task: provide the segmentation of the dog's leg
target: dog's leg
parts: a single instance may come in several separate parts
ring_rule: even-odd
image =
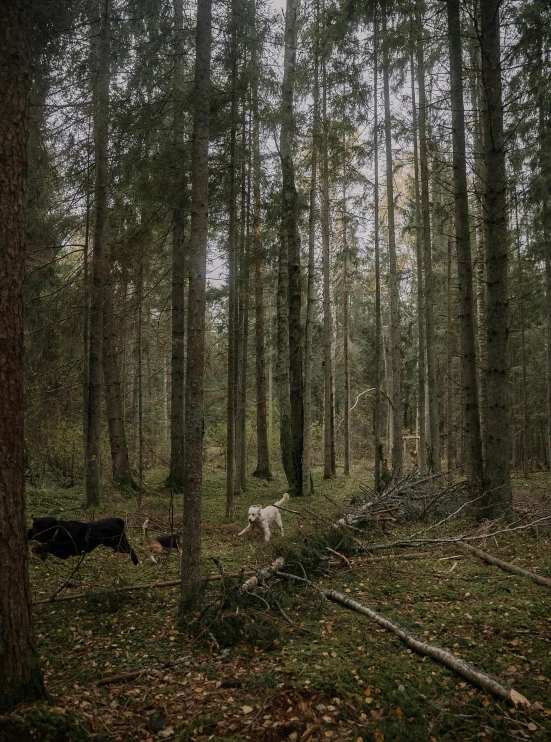
[[[239,533],[238,532],[238,536],[241,536],[247,533],[251,528],[251,524],[248,525],[248,526]]]
[[[157,561],[154,556],[150,554],[150,559],[151,559],[153,563],[157,564]]]
[[[271,532],[269,526],[266,522],[261,522],[261,527],[264,533],[264,540],[266,543],[269,542],[271,536]]]
[[[282,520],[282,519],[280,514],[278,510],[276,517],[275,516],[275,521],[280,530],[282,537],[284,534]]]

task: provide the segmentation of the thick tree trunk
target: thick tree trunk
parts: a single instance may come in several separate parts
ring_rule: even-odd
[[[110,54],[110,0],[102,0],[100,8],[100,32],[97,56],[98,64],[92,91],[93,105],[93,126],[95,157],[95,210],[94,241],[91,268],[92,281],[90,303],[90,313],[88,416],[85,461],[85,508],[93,508],[99,506],[101,470],[100,465],[101,441],[101,401],[104,286],[106,269],[104,250],[108,204],[108,138],[109,116]]]
[[[173,145],[175,162],[173,191],[174,205],[172,216],[172,265],[171,376],[170,422],[170,464],[169,485],[172,491],[182,492],[184,476],[184,400],[185,364],[184,351],[185,327],[185,225],[187,201],[187,178],[185,157],[183,149],[185,79],[184,74],[184,29],[183,0],[173,0],[174,18],[174,60],[173,83],[174,108],[173,121]]]
[[[398,476],[403,467],[402,409],[401,390],[401,351],[399,293],[399,278],[397,264],[395,226],[392,139],[389,82],[389,62],[386,18],[387,8],[383,1],[383,81],[385,116],[385,137],[388,227],[389,253],[390,307],[391,316],[390,327],[390,345],[392,389],[392,461],[394,474]]]
[[[251,23],[253,31],[253,40],[251,52],[251,75],[253,146],[253,237],[255,304],[255,350],[256,372],[256,417],[257,439],[257,464],[253,476],[264,479],[271,480],[269,457],[266,397],[266,368],[263,275],[263,263],[265,259],[262,237],[261,202],[261,176],[259,93],[259,35],[256,16],[256,0],[251,0]]]
[[[293,97],[296,73],[297,19],[298,0],[286,0],[284,73],[282,90],[280,148],[282,175],[282,227],[287,242],[289,323],[289,358],[290,380],[291,428],[293,462],[297,486],[300,491],[302,481],[303,423],[303,374],[301,310],[302,293],[301,287],[300,240],[298,225],[299,213],[298,193],[296,188],[293,155],[293,148],[295,129]]]
[[[424,286],[423,273],[423,257],[421,225],[421,215],[419,171],[417,111],[415,89],[415,73],[413,51],[410,58],[411,74],[412,112],[413,127],[415,210],[416,230],[416,266],[417,290],[416,294],[417,306],[418,352],[417,377],[417,392],[418,424],[419,438],[417,450],[419,471],[424,475],[427,471],[426,409],[426,360]]]
[[[335,467],[334,405],[333,386],[333,355],[331,297],[331,285],[330,278],[331,266],[330,243],[330,208],[328,146],[327,93],[327,80],[326,61],[324,56],[322,63],[322,175],[321,214],[323,265],[323,327],[324,349],[324,478],[328,479],[336,474]]]
[[[486,181],[484,205],[486,243],[488,347],[488,427],[487,456],[484,469],[487,494],[484,510],[487,517],[496,517],[511,508],[509,417],[509,364],[508,341],[509,326],[508,307],[508,256],[505,151],[503,127],[503,107],[501,78],[499,0],[481,0],[482,83],[483,87],[483,128]]]
[[[379,172],[378,168],[379,148],[378,115],[378,49],[379,45],[378,20],[375,13],[373,36],[373,47],[374,51],[373,70],[374,81],[373,94],[374,117],[373,121],[374,143],[374,251],[375,271],[375,327],[374,350],[374,382],[375,392],[373,414],[374,457],[374,490],[377,494],[381,489],[381,466],[383,457],[382,453],[381,432],[381,359],[382,343],[380,259],[379,230]]]
[[[427,107],[425,87],[424,49],[422,34],[422,17],[421,6],[417,4],[417,69],[419,93],[419,125],[421,190],[423,233],[423,243],[425,278],[424,292],[425,296],[426,345],[427,353],[428,410],[430,437],[427,449],[427,463],[429,471],[441,472],[438,400],[438,388],[436,370],[436,349],[434,327],[434,310],[432,260],[432,250],[429,185],[427,119]]]
[[[235,480],[235,437],[237,362],[236,353],[236,316],[237,312],[236,287],[236,210],[237,206],[236,161],[237,122],[238,117],[237,78],[238,59],[237,44],[237,12],[235,0],[232,3],[232,31],[230,55],[232,68],[231,79],[231,112],[230,133],[229,194],[228,213],[229,217],[228,234],[228,288],[229,292],[228,305],[228,375],[227,398],[227,430],[226,453],[226,517],[232,517],[234,510]]]
[[[315,308],[315,254],[316,220],[317,166],[319,143],[319,54],[318,46],[319,40],[319,28],[318,7],[316,4],[316,26],[314,44],[314,74],[313,97],[312,150],[310,187],[309,220],[308,269],[307,304],[305,331],[304,395],[304,419],[302,473],[302,495],[308,495],[312,493],[311,460],[312,389],[313,351],[313,331]]]
[[[459,0],[447,0],[450,64],[452,120],[453,166],[453,181],[455,204],[455,230],[457,257],[461,360],[461,399],[463,407],[463,445],[462,450],[468,476],[478,490],[482,486],[483,476],[482,447],[478,401],[475,334],[473,310],[474,305],[467,178],[463,89],[462,54]]]
[[[23,364],[23,284],[25,264],[27,159],[29,99],[31,80],[31,27],[29,3],[0,0],[0,96],[2,103],[0,110],[0,266],[0,562],[0,696],[0,713],[7,711],[21,701],[31,701],[45,697],[42,675],[39,669],[32,616],[28,563],[24,482]]]
[[[189,265],[188,320],[188,344],[185,403],[185,436],[186,456],[184,474],[184,508],[181,606],[184,610],[196,607],[200,595],[201,571],[201,513],[202,491],[202,455],[204,427],[205,314],[206,310],[206,259],[208,228],[208,172],[210,75],[211,71],[212,20],[211,0],[197,0],[196,50],[192,152],[191,237]]]
[[[103,372],[107,417],[111,452],[113,480],[116,486],[126,489],[136,489],[136,484],[131,472],[124,420],[119,366],[117,358],[116,339],[113,302],[112,272],[110,262],[110,249],[107,242],[104,246],[104,259],[106,263],[106,271],[104,289],[103,326],[103,337],[102,352]]]

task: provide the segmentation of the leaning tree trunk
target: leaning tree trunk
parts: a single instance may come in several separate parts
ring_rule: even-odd
[[[97,72],[92,90],[93,108],[93,129],[95,153],[95,215],[93,251],[91,265],[92,282],[90,300],[90,313],[88,417],[85,459],[85,508],[93,508],[99,506],[100,494],[101,414],[102,358],[104,287],[106,263],[104,253],[108,204],[108,152],[109,118],[110,52],[110,0],[102,0]]]
[[[302,356],[301,293],[300,237],[298,228],[299,212],[298,194],[296,189],[293,156],[293,148],[295,128],[293,98],[296,73],[297,21],[298,0],[286,0],[284,73],[282,89],[280,148],[282,175],[282,227],[287,244],[288,275],[290,400],[291,406],[291,434],[293,461],[298,493],[302,482],[303,427],[303,363]]]
[[[32,615],[28,563],[24,481],[23,348],[23,284],[25,263],[27,159],[29,107],[29,95],[31,83],[31,26],[29,3],[0,0],[0,95],[2,102],[0,109],[0,265],[0,562],[0,707],[0,713],[6,712],[22,701],[32,701],[45,697],[42,675],[39,669]]]
[[[228,374],[227,397],[227,430],[226,453],[226,517],[232,517],[234,510],[235,480],[235,433],[236,401],[236,310],[237,306],[236,297],[236,216],[237,198],[236,175],[237,119],[238,110],[237,87],[237,15],[235,0],[232,4],[232,32],[230,53],[232,69],[231,84],[231,99],[229,183],[229,195],[228,212],[229,216],[228,233],[228,263],[229,267],[228,278],[229,297],[228,302]]]
[[[415,90],[415,73],[413,51],[410,58],[411,73],[413,140],[414,173],[416,242],[417,312],[418,346],[418,360],[417,369],[418,421],[419,438],[418,447],[418,464],[420,473],[425,474],[427,470],[426,410],[426,363],[424,287],[423,272],[423,254],[422,245],[419,170],[417,112]]]
[[[107,418],[111,452],[113,480],[116,486],[125,489],[136,489],[136,484],[133,477],[130,465],[125,427],[121,389],[120,372],[117,356],[113,301],[112,270],[109,245],[105,243],[104,248],[104,257],[106,265],[104,291],[102,359]]]
[[[419,126],[421,190],[425,279],[425,311],[427,362],[428,404],[430,439],[427,450],[427,462],[429,471],[441,472],[440,450],[440,442],[436,364],[436,354],[434,324],[434,310],[432,260],[432,249],[428,161],[427,108],[425,85],[425,72],[421,6],[417,4],[417,69],[419,93]]]
[[[487,496],[484,502],[484,514],[488,517],[495,517],[510,509],[512,502],[510,475],[509,403],[509,359],[508,336],[509,332],[508,291],[508,249],[505,151],[501,73],[500,24],[499,14],[500,0],[481,0],[482,83],[483,87],[483,133],[486,183],[484,202],[487,281],[488,371],[488,426],[487,455],[484,468]]]
[[[389,253],[390,303],[391,318],[390,325],[390,345],[392,389],[392,453],[392,461],[394,474],[398,476],[403,467],[402,409],[401,394],[401,347],[399,297],[399,279],[397,265],[394,204],[393,164],[389,80],[389,62],[386,17],[387,10],[385,1],[383,8],[383,80],[385,119],[386,171]]]
[[[381,465],[382,461],[381,426],[381,360],[382,338],[381,313],[380,249],[379,240],[379,182],[378,159],[379,155],[378,120],[378,20],[375,14],[373,47],[374,51],[373,69],[374,79],[373,97],[374,115],[373,123],[374,141],[373,147],[374,155],[374,250],[375,272],[375,328],[374,351],[374,381],[375,393],[373,413],[374,460],[374,493],[379,493],[381,489]]]
[[[206,260],[208,229],[209,115],[212,33],[212,9],[211,0],[198,0],[196,34],[196,49],[192,151],[191,236],[189,264],[188,318],[188,344],[185,404],[185,436],[186,456],[184,472],[184,511],[181,598],[181,607],[184,611],[196,606],[200,597],[201,571],[201,513],[202,491],[202,455],[204,427],[205,314],[206,310]]]
[[[174,174],[173,191],[174,205],[172,215],[172,294],[171,343],[172,349],[171,378],[170,427],[170,462],[169,485],[172,491],[182,492],[184,476],[184,399],[185,362],[184,355],[185,323],[185,251],[184,247],[187,192],[186,164],[183,146],[185,80],[184,57],[184,31],[183,0],[174,0],[174,60],[173,83],[174,108],[173,121]]]
[[[321,215],[322,246],[323,260],[323,333],[324,355],[324,478],[328,479],[336,474],[334,463],[335,457],[334,409],[333,380],[333,357],[331,297],[331,285],[330,278],[331,266],[330,243],[330,228],[329,173],[327,101],[327,76],[325,55],[322,60],[322,159],[321,168],[322,172]]]
[[[453,181],[455,205],[455,230],[457,257],[461,360],[461,398],[463,409],[462,451],[469,478],[479,491],[483,481],[482,448],[478,400],[475,332],[473,310],[474,305],[467,176],[463,90],[462,54],[459,0],[447,0],[452,113]]]
[[[252,113],[253,182],[253,244],[254,266],[255,308],[255,352],[256,374],[256,417],[257,439],[257,464],[253,476],[264,479],[271,480],[269,456],[266,393],[265,313],[263,283],[263,263],[265,259],[262,238],[261,201],[261,176],[259,93],[259,33],[256,16],[256,0],[251,0],[251,24],[253,31],[253,40],[251,50],[251,74]]]

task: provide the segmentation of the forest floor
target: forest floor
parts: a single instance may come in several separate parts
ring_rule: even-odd
[[[108,588],[178,579],[179,561],[174,553],[156,565],[148,559],[133,501],[113,492],[104,493],[104,507],[94,517],[116,514],[128,518],[130,539],[141,560],[135,568],[128,557],[101,548],[86,557],[61,595],[86,592],[88,597],[54,604],[37,602],[53,595],[75,569],[77,559],[41,561],[31,554],[30,567],[39,651],[51,704],[19,708],[10,717],[0,717],[0,740],[19,740],[212,740],[371,741],[551,739],[551,592],[547,588],[489,566],[451,545],[441,545],[412,560],[391,558],[368,562],[368,555],[355,557],[320,577],[323,587],[339,590],[376,609],[425,640],[450,650],[524,695],[533,703],[529,713],[495,700],[440,665],[405,648],[397,638],[368,619],[322,599],[311,588],[289,590],[285,610],[296,626],[281,622],[279,638],[270,652],[243,643],[223,651],[213,643],[177,631],[178,587],[151,588],[132,592],[105,593]],[[268,546],[256,538],[235,538],[246,523],[246,510],[251,503],[271,504],[284,492],[282,479],[266,483],[250,479],[248,492],[238,499],[234,522],[224,519],[225,474],[218,468],[205,472],[203,563],[205,575],[216,571],[212,557],[220,560],[228,571],[268,565],[282,545],[277,532]],[[551,577],[551,535],[548,523],[477,542],[478,546],[508,561]],[[45,485],[28,491],[29,514],[84,519],[81,488],[61,489]],[[290,501],[287,506],[304,514],[283,513],[286,544],[292,544],[311,519],[305,507],[333,518],[337,510],[329,500],[319,495]],[[551,482],[548,473],[514,481],[516,503],[535,512],[551,511]],[[359,466],[353,476],[324,482],[316,471],[315,487],[339,504],[372,476]],[[166,520],[168,494],[161,486],[166,472],[149,472],[144,507]],[[370,540],[394,540],[420,528],[418,524],[370,534]],[[101,687],[95,683],[104,676],[141,670],[142,675]],[[446,534],[470,531],[477,525],[463,518],[447,525]]]

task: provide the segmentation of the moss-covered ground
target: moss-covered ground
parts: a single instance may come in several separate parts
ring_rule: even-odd
[[[316,740],[395,741],[551,739],[551,590],[484,564],[450,544],[427,549],[425,555],[410,559],[392,558],[406,549],[378,553],[389,557],[371,562],[368,555],[351,558],[319,578],[322,585],[342,591],[395,620],[421,638],[448,649],[527,697],[533,703],[530,713],[495,700],[441,666],[408,650],[397,638],[360,615],[323,600],[309,587],[295,587],[287,591],[285,608],[295,627],[280,621],[280,637],[270,652],[242,643],[223,651],[203,637],[194,638],[177,630],[177,587],[102,594],[108,588],[178,579],[179,563],[175,553],[153,565],[147,558],[133,499],[106,490],[101,510],[92,515],[81,510],[82,490],[43,485],[39,490],[28,490],[29,513],[79,519],[117,514],[128,519],[130,539],[141,560],[135,568],[128,557],[100,548],[85,558],[60,595],[87,592],[85,599],[52,603],[37,603],[53,595],[72,573],[78,560],[30,559],[36,632],[51,705],[18,709],[9,717],[0,717],[0,739],[71,740],[186,740],[249,739],[312,742]],[[225,475],[221,470],[205,472],[203,562],[205,575],[217,571],[212,558],[219,558],[228,572],[267,564],[280,548],[287,551],[300,541],[301,531],[321,529],[338,511],[332,501],[340,503],[357,490],[359,481],[369,482],[370,474],[359,466],[352,477],[323,482],[316,471],[316,495],[288,503],[303,515],[284,513],[285,544],[276,532],[268,547],[258,538],[237,538],[250,504],[275,502],[284,490],[282,479],[266,483],[250,478],[248,492],[238,499],[234,521],[224,519]],[[540,526],[516,530],[476,542],[480,547],[505,560],[551,576],[551,535],[547,521]],[[536,474],[528,481],[514,480],[517,506],[545,515],[551,512],[548,474]],[[166,521],[171,494],[162,486],[166,471],[149,472],[144,507]],[[414,524],[383,533],[376,529],[368,538],[382,543],[422,528]],[[141,670],[142,675],[100,687],[95,682],[105,676]],[[465,519],[444,526],[446,533],[460,533],[480,527]]]

